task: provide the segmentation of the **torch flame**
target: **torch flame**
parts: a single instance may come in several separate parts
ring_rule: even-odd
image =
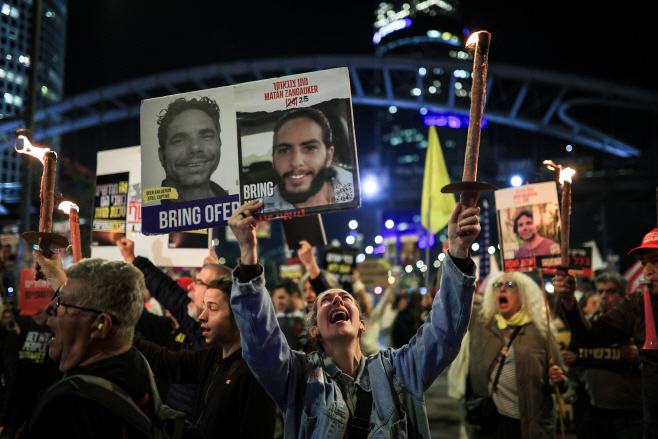
[[[43,148],[32,145],[27,137],[23,135],[19,135],[15,144],[15,149],[18,153],[27,154],[37,158],[44,164],[44,157],[46,152],[51,150],[48,148]],[[19,150],[19,146],[21,147]]]
[[[466,48],[470,48],[468,47],[473,46],[479,41],[479,33],[481,32],[474,32],[468,39],[465,45]]]
[[[58,207],[58,209],[61,210],[67,214],[71,214],[70,213],[71,208],[78,209],[78,207],[76,204],[69,201],[63,201]]]
[[[569,167],[565,168],[560,171],[559,180],[560,184],[563,184],[567,180],[570,184],[572,182],[571,177],[577,172]]]

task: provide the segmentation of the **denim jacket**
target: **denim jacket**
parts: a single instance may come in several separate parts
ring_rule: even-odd
[[[449,256],[445,260],[440,290],[435,299],[433,308],[425,323],[407,345],[395,350],[390,348],[362,358],[355,382],[362,390],[373,393],[373,406],[370,419],[373,426],[368,438],[429,438],[430,434],[424,398],[424,392],[439,374],[457,356],[470,319],[475,280],[474,269],[467,275],[461,273]],[[306,438],[343,439],[350,412],[343,398],[337,379],[342,372],[328,356],[314,352],[308,355],[290,349],[278,325],[274,308],[266,289],[263,275],[243,284],[239,283],[237,268],[234,274],[231,304],[242,337],[243,357],[256,377],[280,409],[284,417],[284,438]]]

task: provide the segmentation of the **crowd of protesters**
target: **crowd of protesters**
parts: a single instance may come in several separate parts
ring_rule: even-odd
[[[333,275],[319,267],[313,247],[303,240],[298,255],[306,274],[266,286],[263,260],[259,259],[254,212],[262,207],[257,201],[240,206],[228,222],[240,246],[241,258],[236,268],[220,265],[213,253],[194,277],[175,278],[134,252],[134,243],[124,238],[117,243],[125,262],[85,259],[64,272],[58,255],[33,254],[55,295],[46,309],[27,317],[5,308],[0,327],[0,437],[59,437],[54,432],[67,432],[63,437],[126,438],[151,437],[143,425],[84,390],[101,383],[134,405],[134,411],[152,422],[161,402],[181,414],[175,424],[184,437],[287,438],[430,437],[424,394],[439,374],[449,367],[449,395],[459,399],[468,438],[553,438],[558,436],[560,405],[569,403],[574,408],[571,423],[578,438],[658,438],[658,403],[652,385],[658,375],[658,354],[642,348],[645,341],[644,299],[640,292],[626,294],[627,282],[620,274],[605,272],[596,277],[591,287],[577,285],[574,277],[561,272],[552,279],[555,296],[544,293],[538,280],[520,272],[492,274],[483,286],[484,296],[474,300],[477,281],[469,249],[479,234],[478,208],[456,208],[449,221],[446,253],[435,288],[421,289],[390,284],[376,296],[366,288],[355,269],[350,287],[342,290]],[[642,259],[645,279],[655,283],[658,278],[658,228],[630,253]],[[560,347],[556,336],[559,329],[571,330],[571,339]],[[651,294],[651,305],[656,312],[658,295]]]

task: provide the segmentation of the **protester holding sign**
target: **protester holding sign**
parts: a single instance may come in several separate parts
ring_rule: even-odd
[[[469,320],[475,281],[475,267],[467,251],[481,230],[478,219],[479,208],[462,209],[458,203],[449,220],[450,248],[444,264],[443,281],[431,314],[411,342],[398,350],[388,349],[366,358],[362,353],[359,342],[360,334],[366,330],[366,324],[354,299],[343,290],[333,289],[321,293],[314,304],[309,322],[311,337],[315,340],[318,351],[307,355],[290,349],[276,322],[275,313],[265,287],[263,268],[257,261],[256,219],[251,214],[263,204],[252,201],[240,207],[229,221],[241,248],[241,263],[234,273],[231,304],[242,335],[243,355],[255,375],[279,407],[285,419],[284,436],[290,438],[322,437],[326,439],[352,437],[364,430],[374,437],[431,437],[423,395],[437,375],[457,356]]]

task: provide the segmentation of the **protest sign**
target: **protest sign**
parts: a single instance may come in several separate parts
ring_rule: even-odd
[[[338,247],[329,247],[325,249],[323,259],[323,267],[335,276],[341,285],[352,283],[352,270],[356,268],[356,257],[358,252],[357,249]]]
[[[559,266],[560,247],[559,243],[560,221],[557,191],[555,182],[540,183],[495,191],[495,197],[504,271],[525,271],[552,266],[556,255],[558,259],[555,265]]]
[[[92,212],[92,235],[91,246],[114,246],[119,239],[125,237],[127,212],[127,200],[129,181],[129,173],[126,172],[111,174],[97,175],[95,189],[94,205]]]
[[[351,103],[349,73],[345,67],[242,84],[235,86],[235,94],[241,166],[240,175],[242,203],[256,199],[264,201],[264,208],[260,218],[264,219],[350,209],[360,206],[360,187]]]
[[[20,315],[33,315],[44,309],[52,300],[54,292],[45,280],[34,280],[33,269],[21,269],[21,276],[20,301]]]
[[[239,205],[239,168],[233,87],[223,87],[146,100],[142,102],[140,113],[142,172],[142,233],[149,235],[208,228],[227,224],[228,219]]]
[[[97,173],[98,177],[127,173],[128,179],[127,206],[125,224],[126,230],[124,235],[135,243],[135,254],[149,259],[157,266],[180,267],[201,266],[205,257],[209,254],[207,232],[204,228],[201,238],[197,233],[193,239],[194,244],[190,244],[188,239],[178,236],[170,238],[168,234],[157,236],[146,236],[141,233],[142,224],[141,188],[141,156],[140,147],[136,146],[98,152],[97,158]],[[91,246],[91,256],[112,260],[124,260],[118,248],[114,243],[102,245]]]

